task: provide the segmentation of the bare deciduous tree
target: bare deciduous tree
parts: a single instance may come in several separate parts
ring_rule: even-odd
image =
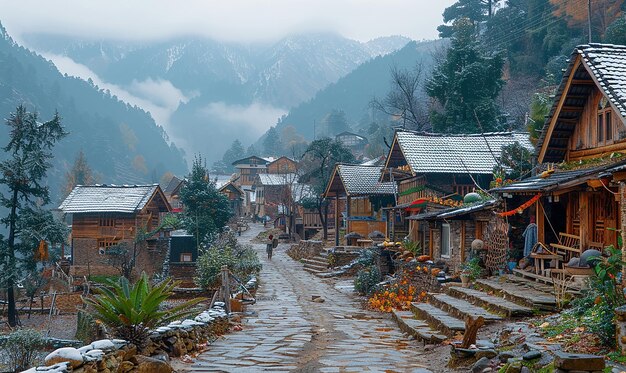
[[[403,127],[420,131],[428,129],[428,119],[425,100],[423,95],[424,69],[422,64],[418,63],[412,70],[399,68],[396,66],[391,67],[391,89],[383,100],[374,97],[370,103],[371,107],[393,117],[398,117],[402,122]]]

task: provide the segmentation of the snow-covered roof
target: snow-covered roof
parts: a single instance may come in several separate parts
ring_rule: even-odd
[[[59,207],[65,214],[80,213],[104,212],[117,213],[134,213],[142,210],[160,188],[157,183],[153,185],[108,185],[76,186]]]
[[[396,191],[396,184],[392,182],[380,182],[382,167],[378,166],[350,165],[348,164],[337,164],[326,191],[327,196],[332,190],[337,191],[341,188],[336,181],[340,180],[346,194],[351,196],[376,195],[393,195]]]
[[[315,197],[315,193],[311,185],[305,184],[295,183],[291,185],[291,192],[292,198],[296,203],[300,203],[303,199],[307,198],[311,198]]]
[[[567,65],[556,93],[554,101],[537,144],[539,162],[559,162],[563,160],[568,149],[568,144],[577,122],[579,121],[588,96],[596,87],[603,93],[622,120],[626,120],[626,46],[607,44],[590,44],[578,46],[574,49]],[[553,132],[558,132],[558,136],[553,136]]]
[[[257,180],[259,185],[268,186],[275,186],[288,185],[297,182],[297,175],[292,173],[288,174],[257,174],[258,179]]]
[[[528,133],[514,132],[503,132],[479,134],[444,134],[422,133],[404,130],[397,130],[391,151],[394,152],[394,147],[399,146],[404,159],[414,174],[433,173],[458,173],[491,174],[501,156],[503,147],[516,142],[533,152],[533,147],[529,139]]]

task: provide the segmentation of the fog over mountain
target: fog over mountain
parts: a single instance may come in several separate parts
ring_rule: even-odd
[[[171,138],[189,153],[199,152],[211,159],[218,159],[233,139],[238,138],[245,143],[253,142],[291,108],[311,99],[316,93],[345,76],[363,63],[375,57],[388,54],[403,47],[411,40],[401,36],[382,37],[363,43],[331,33],[307,33],[288,36],[276,42],[237,43],[190,37],[154,42],[86,41],[71,37],[46,34],[28,34],[21,36],[27,45],[54,61],[62,72],[92,80],[101,87],[109,90],[125,101],[138,105],[151,113],[158,123],[164,126]]]

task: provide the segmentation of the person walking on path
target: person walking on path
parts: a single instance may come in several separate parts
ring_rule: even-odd
[[[270,234],[268,238],[268,242],[266,244],[266,250],[268,259],[271,260],[272,256],[273,248],[273,235]]]

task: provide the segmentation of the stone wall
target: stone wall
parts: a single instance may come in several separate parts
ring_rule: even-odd
[[[318,255],[323,249],[323,242],[316,240],[300,240],[299,243],[291,245],[291,247],[287,250],[287,254],[294,260],[298,260],[306,258],[311,258]]]
[[[171,372],[172,370],[168,363],[170,357],[177,357],[200,350],[216,337],[223,334],[227,331],[229,322],[222,303],[217,303],[212,309],[203,312],[193,319],[173,322],[166,326],[155,329],[151,333],[146,347],[140,350],[123,340],[115,339],[103,339],[79,348],[66,347],[55,350],[45,357],[45,367],[34,367],[24,372],[32,373],[42,371],[58,373],[71,372],[85,373],[90,372],[154,373]]]

